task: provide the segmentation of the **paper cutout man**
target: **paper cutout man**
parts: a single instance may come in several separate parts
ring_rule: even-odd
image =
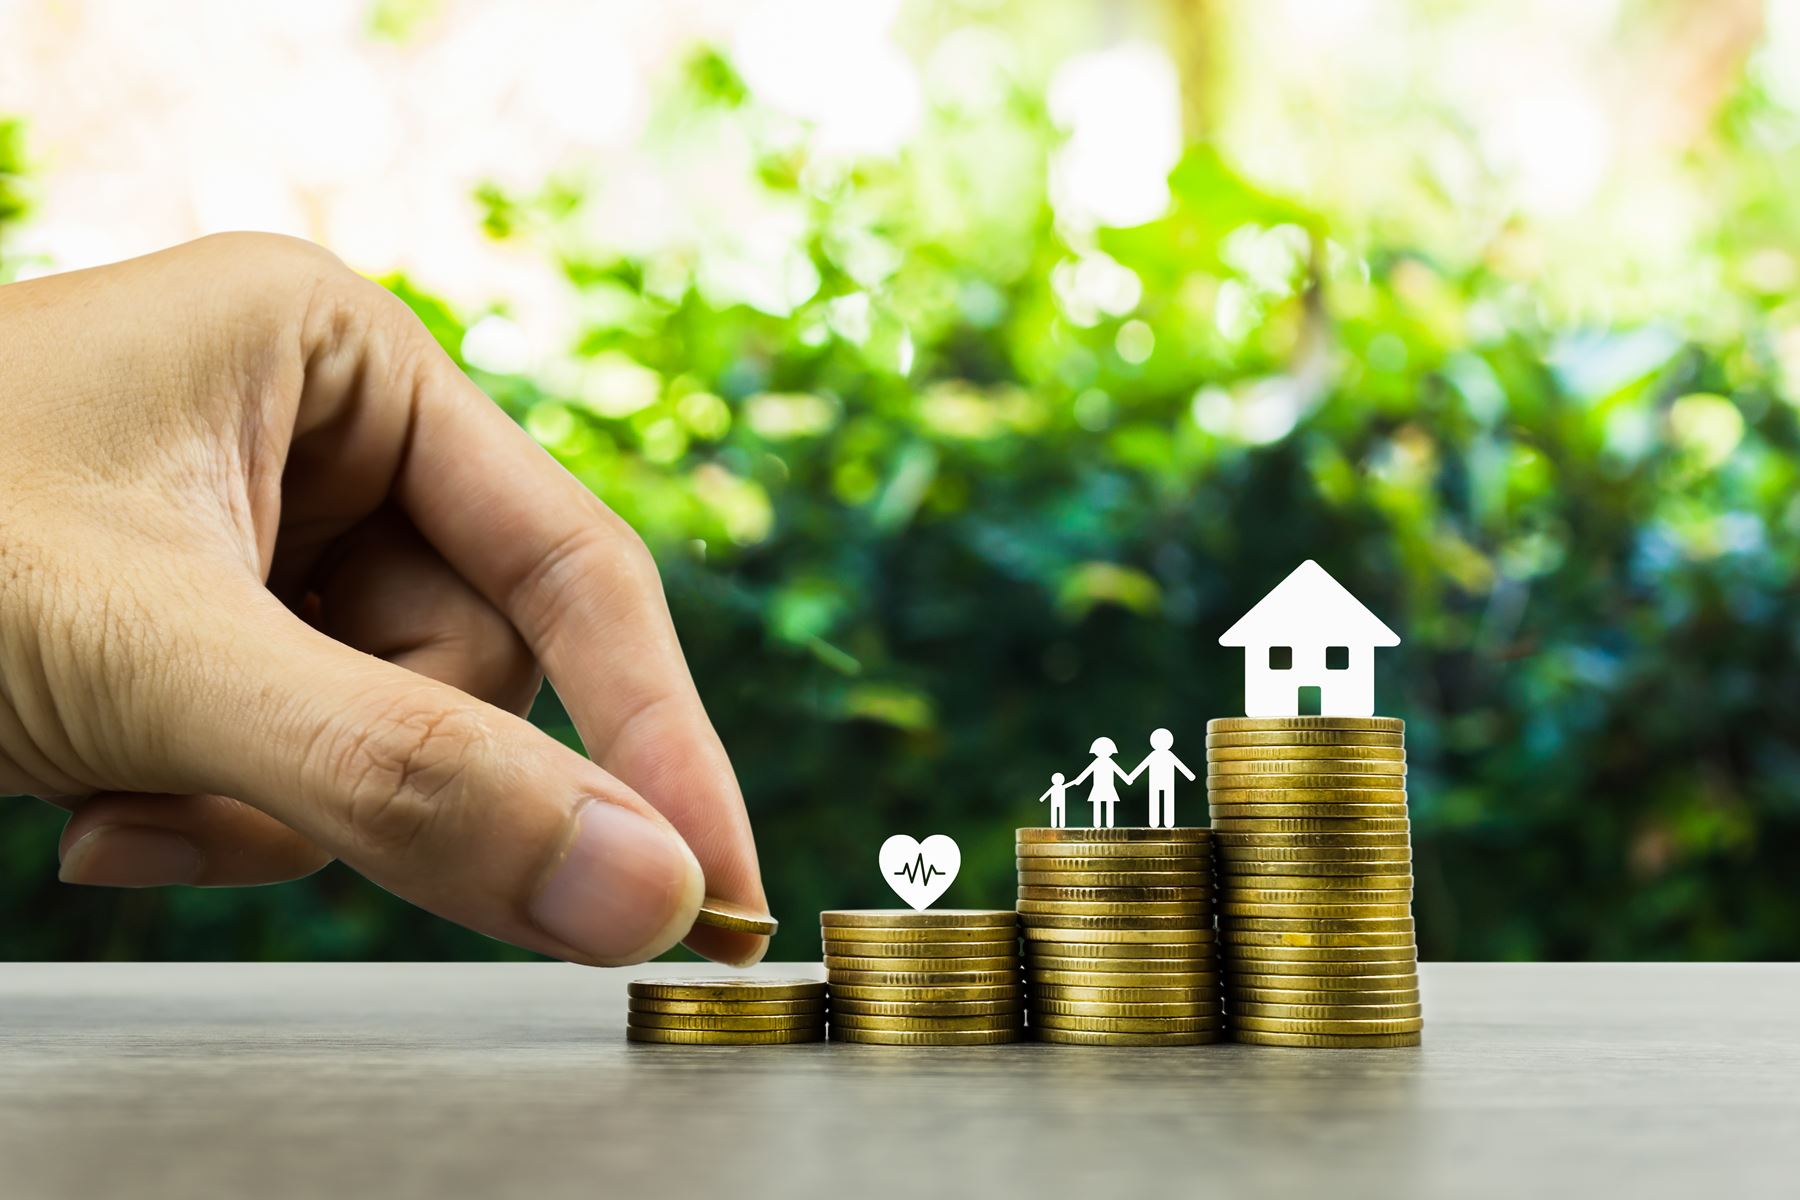
[[[1053,773],[1051,786],[1039,799],[1039,803],[1047,799],[1051,802],[1051,826],[1055,828],[1066,828],[1066,788],[1063,773]]]
[[[1172,751],[1172,734],[1166,729],[1159,728],[1152,733],[1150,740],[1152,748],[1151,753],[1128,775],[1124,777],[1127,784],[1134,782],[1140,773],[1149,771],[1149,827],[1174,828],[1174,774],[1178,769],[1191,783],[1197,778]]]
[[[1068,786],[1073,787],[1092,776],[1091,790],[1088,799],[1093,806],[1093,828],[1101,828],[1103,816],[1105,829],[1114,826],[1114,810],[1118,800],[1114,779],[1127,780],[1125,773],[1113,760],[1118,748],[1109,738],[1101,737],[1093,742],[1089,752],[1095,756],[1089,766]]]

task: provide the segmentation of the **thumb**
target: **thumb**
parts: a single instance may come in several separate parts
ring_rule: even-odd
[[[703,871],[682,837],[652,806],[608,773],[517,717],[455,689],[343,646],[279,609],[247,640],[224,631],[205,636],[233,644],[215,647],[204,662],[240,664],[190,694],[170,729],[171,768],[194,791],[233,795],[298,831],[381,886],[434,913],[494,937],[554,956],[596,965],[642,961],[673,947],[693,924],[703,893]]]

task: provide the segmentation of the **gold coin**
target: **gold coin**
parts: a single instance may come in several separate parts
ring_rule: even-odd
[[[928,926],[901,929],[873,927],[825,926],[821,928],[822,936],[835,943],[862,943],[881,944],[924,943],[948,945],[1013,940],[1017,935],[1015,926]]]
[[[1213,898],[1214,891],[1211,887],[1189,886],[1147,887],[1141,886],[1090,887],[1020,885],[1018,892],[1019,900],[1087,903],[1106,902],[1123,903],[1208,901]]]
[[[1221,893],[1241,896],[1258,892],[1290,894],[1322,894],[1328,897],[1345,892],[1370,892],[1411,894],[1413,889],[1412,875],[1403,873],[1377,876],[1337,875],[1269,875],[1234,877]]]
[[[1015,1009],[1005,1014],[978,1016],[944,1017],[911,1015],[897,1016],[857,1014],[833,1010],[829,1021],[833,1029],[907,1031],[916,1032],[966,1032],[1013,1029],[1023,1026],[1023,1012]]]
[[[1010,910],[962,909],[937,909],[922,911],[907,909],[824,910],[820,915],[821,925],[828,928],[839,927],[894,928],[999,926],[1006,927],[1016,925],[1016,913]]]
[[[1200,878],[1211,871],[1212,859],[1210,850],[1204,858],[1149,857],[1125,859],[1087,856],[1079,857],[1033,857],[1016,859],[1016,868],[1021,872],[1074,873],[1140,873],[1162,875],[1176,875],[1186,879]]]
[[[1385,1035],[1340,1036],[1308,1034],[1266,1033],[1238,1030],[1233,1030],[1232,1041],[1254,1045],[1316,1048],[1366,1049],[1412,1047],[1421,1046],[1422,1034],[1417,1032]]]
[[[1404,1020],[1421,1016],[1422,1008],[1417,1000],[1381,1004],[1309,1003],[1300,1004],[1239,999],[1234,1000],[1231,1007],[1233,1018],[1243,1017],[1300,1020]]]
[[[1262,847],[1287,849],[1368,847],[1405,848],[1410,846],[1410,834],[1404,831],[1391,833],[1257,833],[1221,832],[1219,846],[1226,851]]]
[[[1208,777],[1210,803],[1235,805],[1251,809],[1247,817],[1364,817],[1393,819],[1392,813],[1382,811],[1355,811],[1346,813],[1285,814],[1268,806],[1352,806],[1366,810],[1390,809],[1405,806],[1407,794],[1402,781],[1376,776],[1342,776],[1320,775],[1290,776],[1268,775],[1249,777]]]
[[[1263,971],[1262,963],[1411,963],[1416,961],[1416,947],[1410,945],[1386,947],[1309,947],[1233,945],[1224,950],[1224,962],[1233,966],[1244,964],[1243,969]],[[1392,973],[1391,969],[1382,973]]]
[[[1115,871],[1019,871],[1018,878],[1022,895],[1025,889],[1090,890],[1102,888],[1201,890],[1212,891],[1209,886],[1211,873],[1209,867],[1203,871],[1157,872]]]
[[[1208,786],[1223,787],[1229,786],[1268,787],[1261,779],[1268,777],[1284,778],[1292,776],[1304,781],[1294,786],[1307,786],[1313,777],[1379,777],[1380,783],[1347,784],[1342,786],[1400,788],[1405,784],[1389,780],[1403,780],[1407,773],[1405,761],[1353,758],[1293,758],[1208,761],[1207,766]],[[1255,777],[1253,781],[1242,777]]]
[[[1174,931],[1211,930],[1211,908],[1207,907],[1204,912],[1185,915],[1116,915],[1022,914],[1026,922],[1024,933],[1025,937],[1036,937],[1045,931],[1056,930],[1097,932],[1110,930],[1156,934]]]
[[[1374,919],[1406,917],[1412,915],[1410,902],[1376,904],[1372,903],[1328,904],[1313,902],[1294,904],[1271,904],[1229,901],[1219,908],[1220,916],[1232,918],[1234,928],[1239,918],[1338,919]]]
[[[633,1026],[626,1027],[626,1039],[632,1042],[691,1045],[762,1045],[793,1044],[824,1041],[825,1029],[822,1024],[804,1028],[750,1031],[732,1031],[654,1028]]]
[[[1203,861],[1210,855],[1211,841],[1165,841],[1120,842],[1082,841],[1020,843],[1015,846],[1015,857],[1022,861],[1044,858],[1101,858],[1114,861],[1125,860],[1172,858],[1188,861],[1198,860]]]
[[[1227,894],[1231,903],[1290,905],[1297,904],[1410,904],[1413,894],[1411,888],[1380,890],[1356,889],[1341,889],[1322,891],[1315,889],[1281,890],[1245,886],[1232,888]]]
[[[1404,736],[1399,733],[1342,730],[1336,731],[1279,730],[1274,731],[1207,734],[1205,741],[1207,749],[1268,746],[1363,746],[1404,748]]]
[[[1060,956],[1093,959],[1129,960],[1152,958],[1197,959],[1213,956],[1218,946],[1215,939],[1202,942],[1167,943],[1107,943],[1027,942],[1024,953],[1028,961],[1047,956]]]
[[[1034,923],[1037,918],[1046,916],[1107,917],[1133,918],[1146,917],[1182,917],[1203,918],[1212,916],[1213,907],[1210,901],[1069,901],[1020,899],[1017,904],[1022,918]]]
[[[1226,1031],[1219,1030],[1191,1033],[1151,1033],[1147,1034],[1107,1033],[1038,1027],[1034,1027],[1033,1035],[1039,1042],[1071,1045],[1162,1047],[1203,1045],[1224,1042],[1227,1037]]]
[[[826,994],[826,985],[822,981],[802,979],[769,979],[745,977],[716,979],[672,977],[668,978],[634,980],[627,983],[627,996],[642,999],[740,1002],[754,1000],[823,1000]]]
[[[1017,967],[1018,959],[1011,954],[953,959],[915,958],[887,958],[860,956],[841,956],[825,954],[824,963],[829,978],[835,978],[838,971],[903,973],[938,972],[977,973],[1006,971]]]
[[[830,971],[830,983],[834,994],[844,987],[945,987],[952,986],[977,987],[1004,986],[1018,983],[1021,978],[1015,966],[1005,970],[929,971],[837,969]],[[890,963],[894,960],[879,960]]]
[[[1234,972],[1228,981],[1227,990],[1243,990],[1261,993],[1289,993],[1297,995],[1342,995],[1405,996],[1418,994],[1418,977],[1415,971],[1385,975],[1297,976]],[[1282,998],[1260,995],[1254,998]]]
[[[705,896],[696,917],[696,924],[728,930],[767,936],[773,935],[778,930],[778,921],[770,915],[745,906],[710,896]]]
[[[831,1003],[834,1007],[846,1001],[907,1004],[1003,1002],[1017,1003],[1022,1001],[1025,989],[1017,976],[1010,976],[1007,983],[980,985],[862,985],[846,982],[834,982],[831,988]]]
[[[826,1007],[824,999],[783,1001],[695,1001],[665,1000],[631,997],[628,1001],[628,1011],[635,1012],[697,1015],[718,1014],[758,1015],[823,1013]]]
[[[1362,746],[1347,744],[1305,746],[1287,745],[1261,746],[1208,746],[1206,760],[1210,763],[1239,762],[1282,762],[1361,761],[1404,763],[1406,758],[1402,747]]]
[[[1410,881],[1410,865],[1389,862],[1287,861],[1264,862],[1239,860],[1221,864],[1219,884],[1222,893],[1236,885],[1236,881],[1253,875],[1284,876],[1303,875],[1313,877],[1344,876],[1356,880],[1368,880],[1385,877],[1405,877]],[[1375,886],[1358,882],[1356,886]]]
[[[1406,834],[1410,828],[1410,821],[1404,817],[1367,819],[1352,816],[1347,818],[1242,818],[1232,820],[1229,825],[1219,827],[1218,843],[1247,835],[1270,834],[1338,834],[1353,835]]]
[[[1295,716],[1291,717],[1276,717],[1216,718],[1208,721],[1207,734],[1285,731],[1291,730],[1312,731],[1365,731],[1404,734],[1404,720],[1386,717],[1346,717]]]
[[[1245,948],[1411,948],[1414,944],[1414,934],[1408,931],[1381,933],[1329,933],[1307,932],[1274,933],[1260,932],[1229,932],[1222,934],[1221,946],[1232,953]]]
[[[977,957],[1002,957],[1017,953],[1018,944],[1016,936],[1002,941],[939,943],[923,942],[888,943],[857,941],[839,942],[833,937],[826,937],[823,944],[826,957],[855,957],[905,959],[961,959]]]
[[[1024,1031],[1018,1027],[1008,1027],[1003,1029],[956,1031],[917,1031],[852,1028],[833,1025],[830,1032],[831,1041],[853,1043],[898,1046],[960,1046],[1005,1044],[1022,1040]]]
[[[1028,977],[1035,977],[1042,972],[1085,973],[1098,976],[1122,973],[1194,973],[1200,971],[1214,972],[1217,968],[1217,959],[1093,959],[1047,956],[1030,960],[1027,965]]]
[[[1412,987],[1387,989],[1311,988],[1306,989],[1258,987],[1245,986],[1238,982],[1224,990],[1226,998],[1234,1003],[1253,1002],[1296,1005],[1324,1005],[1354,1007],[1378,1007],[1383,1005],[1420,1003],[1420,993],[1416,983]]]
[[[1157,1033],[1193,1033],[1218,1031],[1226,1026],[1222,1015],[1152,1018],[1092,1017],[1061,1015],[1033,1012],[1031,1023],[1033,1028],[1087,1032],[1152,1034]]]
[[[1220,821],[1222,828],[1230,828],[1230,822],[1246,816],[1263,814],[1286,817],[1335,817],[1346,818],[1379,817],[1391,819],[1405,816],[1405,809],[1399,805],[1260,804],[1248,805],[1230,803],[1215,799],[1210,806],[1214,819]]]
[[[1219,929],[1222,939],[1227,931],[1254,933],[1369,933],[1414,932],[1414,920],[1410,917],[1362,918],[1264,918],[1246,917],[1220,918]]]
[[[1416,954],[1398,958],[1367,958],[1361,956],[1367,951],[1353,951],[1353,957],[1296,959],[1250,958],[1240,954],[1228,955],[1223,959],[1229,979],[1237,982],[1265,977],[1281,977],[1290,976],[1307,978],[1333,976],[1383,979],[1398,975],[1416,976],[1417,961]],[[1312,953],[1326,954],[1347,952],[1326,950]],[[1382,954],[1393,954],[1388,950],[1381,950]]]
[[[1337,848],[1317,847],[1281,848],[1260,847],[1221,849],[1220,861],[1223,865],[1238,862],[1285,862],[1296,863],[1319,862],[1375,862],[1406,863],[1411,861],[1412,853],[1410,847],[1361,847]]]
[[[1210,927],[1149,928],[1118,928],[1085,926],[1067,927],[1040,925],[1035,923],[1022,932],[1028,943],[1039,942],[1092,943],[1146,943],[1177,944],[1210,943],[1216,941],[1216,932]]]
[[[843,1015],[926,1017],[997,1016],[1020,1013],[1023,1009],[1022,998],[975,1001],[957,1001],[899,1002],[859,1000],[834,996],[831,1011],[834,1020]]]
[[[1080,985],[1034,984],[1032,990],[1032,1004],[1048,1001],[1061,1002],[1096,1002],[1109,1004],[1202,1002],[1216,1000],[1220,992],[1216,985],[1173,987],[1111,987]]]
[[[1344,1019],[1287,1019],[1283,1018],[1238,1016],[1234,1014],[1231,1018],[1232,1029],[1254,1032],[1327,1034],[1334,1035],[1369,1035],[1409,1033],[1422,1031],[1422,1017],[1356,1020]]]
[[[1165,842],[1204,843],[1211,837],[1211,830],[1205,827],[1148,828],[1126,827],[1092,829],[1084,828],[1021,827],[1016,832],[1017,843],[1115,842]]]
[[[1141,1003],[1042,999],[1034,1000],[1030,1010],[1034,1017],[1038,1014],[1100,1018],[1148,1019],[1154,1018],[1215,1017],[1222,1014],[1222,1004],[1215,998],[1181,1002],[1159,1003]]]
[[[728,1014],[673,1014],[635,1011],[628,1012],[627,1023],[630,1027],[719,1031],[779,1030],[822,1026],[826,1018],[823,1011],[809,1014],[746,1015]]]
[[[1099,986],[1126,988],[1219,988],[1222,976],[1216,972],[1155,971],[1151,972],[1104,972],[1033,969],[1029,977],[1033,985],[1048,984],[1094,987]]]

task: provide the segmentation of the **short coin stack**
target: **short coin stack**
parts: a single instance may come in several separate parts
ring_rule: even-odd
[[[1220,874],[1220,936],[1224,954],[1228,1019],[1236,1041],[1266,1045],[1322,1047],[1386,1047],[1419,1045],[1423,1020],[1417,981],[1403,722],[1390,718],[1295,717],[1212,720],[1207,727],[1208,787]]]
[[[831,998],[830,1035],[833,1041],[890,1045],[986,1045],[1018,1041],[1023,1023],[1017,915],[1009,910],[842,910],[821,912],[824,958]]]
[[[1210,831],[1200,828],[1022,828],[1017,831],[1020,924],[1025,940],[1029,1021],[1036,1039],[1047,1042],[1096,1045],[1192,1045],[1222,1040],[1220,980],[1213,920],[1213,873]]]
[[[826,985],[818,980],[741,978],[705,979],[677,978],[636,980],[628,983],[627,1037],[629,1041],[689,1045],[767,1045],[822,1041],[826,1032]]]

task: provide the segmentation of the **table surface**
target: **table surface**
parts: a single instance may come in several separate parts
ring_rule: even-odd
[[[720,972],[686,964],[607,972],[550,964],[37,964],[0,966],[0,1191],[7,1197],[423,1197],[1060,1196],[1379,1196],[1794,1196],[1800,1174],[1800,964],[1425,964],[1426,1045],[1413,1050],[1313,1051],[1230,1045],[1164,1049],[1019,1046],[927,1049],[840,1045],[704,1048],[627,1045],[622,1035],[627,977]],[[761,975],[819,975],[810,965],[760,967]]]

